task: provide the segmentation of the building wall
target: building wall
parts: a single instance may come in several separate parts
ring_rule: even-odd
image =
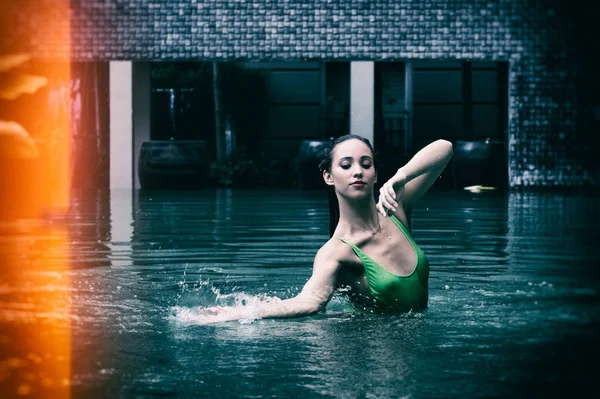
[[[596,136],[592,130],[593,90],[586,81],[593,69],[584,62],[594,40],[582,40],[598,29],[590,27],[599,12],[586,8],[577,14],[577,0],[566,2],[555,0],[432,0],[426,1],[308,0],[190,0],[182,1],[134,0],[71,0],[72,16],[70,30],[47,32],[44,21],[65,8],[65,0],[24,0],[5,6],[0,22],[20,21],[9,29],[1,28],[3,50],[27,49],[40,58],[72,57],[78,60],[365,60],[411,60],[434,59],[484,61],[509,61],[509,184],[517,187],[598,185],[597,166],[593,160]]]

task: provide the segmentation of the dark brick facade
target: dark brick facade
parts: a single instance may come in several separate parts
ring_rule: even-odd
[[[21,0],[6,8],[1,21],[21,21],[10,29],[2,29],[4,50],[27,48],[40,58],[68,58],[69,38],[72,58],[76,60],[294,60],[315,59],[338,60],[392,60],[441,59],[509,61],[509,180],[512,187],[574,186],[599,185],[598,164],[593,158],[597,153],[597,123],[592,116],[593,107],[600,105],[600,100],[594,100],[594,79],[586,55],[598,47],[590,35],[599,31],[593,25],[599,11],[577,8],[577,1],[527,0],[400,0],[396,1],[338,0],[227,0],[154,1],[150,0],[71,0],[71,28],[60,27],[49,35],[47,22],[55,13],[64,12],[64,0]]]

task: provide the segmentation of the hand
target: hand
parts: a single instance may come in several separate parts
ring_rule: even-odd
[[[378,211],[385,217],[396,212],[399,205],[397,202],[401,200],[404,193],[404,187],[407,181],[407,176],[400,168],[397,173],[380,188],[380,194],[377,206]]]
[[[247,318],[251,315],[245,313],[243,308],[228,307],[218,306],[207,308],[201,310],[201,312],[197,315],[196,320],[199,324],[208,324],[224,322],[242,319],[243,318]]]

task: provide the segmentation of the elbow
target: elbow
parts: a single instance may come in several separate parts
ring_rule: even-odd
[[[453,153],[453,146],[452,142],[449,141],[444,139],[439,139],[438,141],[439,145],[443,147],[444,151],[447,155],[448,160],[449,159],[452,157]]]
[[[310,304],[312,305],[306,307],[304,313],[307,315],[314,315],[320,313],[324,311],[326,307],[324,304]]]
[[[315,301],[315,302],[306,303],[303,307],[302,312],[303,314],[308,315],[314,315],[322,312],[325,311],[326,306],[327,302],[319,302]]]
[[[453,146],[452,142],[449,141],[444,139],[439,139],[441,140],[438,140],[446,149],[449,153],[452,153],[453,151]]]

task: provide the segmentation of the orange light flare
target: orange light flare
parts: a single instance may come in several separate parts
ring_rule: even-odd
[[[73,379],[71,371],[72,293],[67,215],[70,201],[71,151],[70,62],[70,0],[30,0],[20,1],[0,0],[0,126],[0,393],[5,397],[70,398]]]

